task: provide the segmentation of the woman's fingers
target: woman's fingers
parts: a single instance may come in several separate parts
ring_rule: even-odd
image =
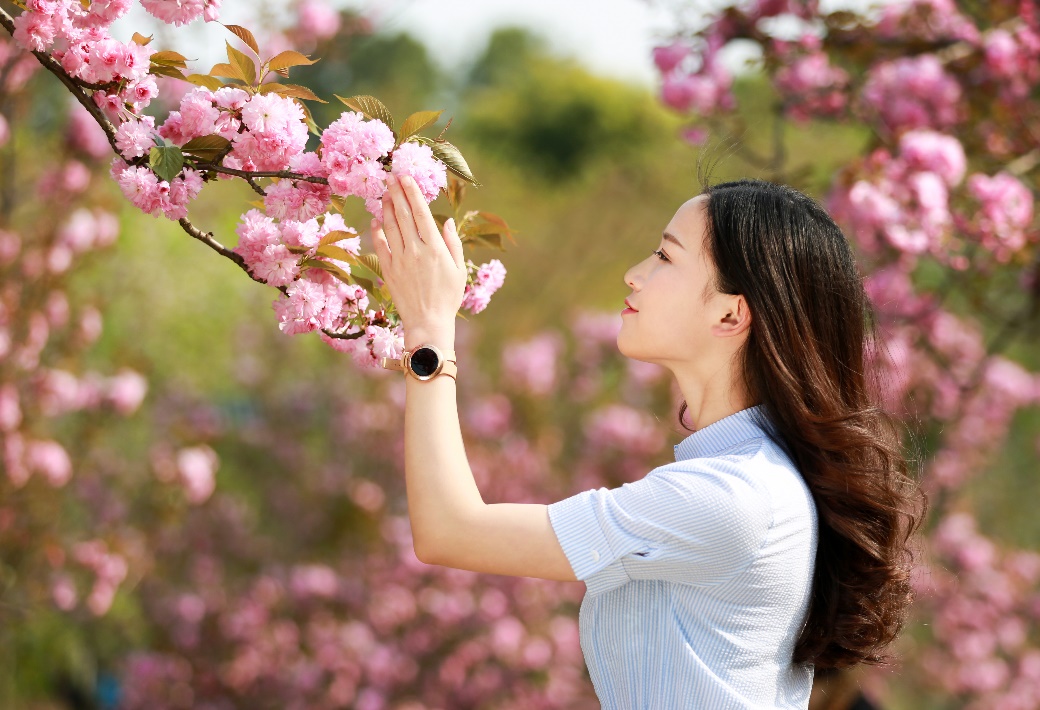
[[[389,186],[388,193],[392,201],[394,211],[396,215],[398,228],[403,239],[405,250],[417,248],[422,238],[418,231],[413,211],[399,181],[391,173],[387,181]]]
[[[387,242],[391,252],[396,255],[402,255],[405,249],[404,239],[400,229],[396,215],[394,206],[391,200],[389,190],[382,197],[383,223],[382,228],[385,233]]]
[[[420,237],[427,244],[436,245],[437,240],[441,235],[436,221],[433,217],[428,204],[414,178],[408,175],[402,175],[399,182],[414,217],[414,221]]]
[[[370,224],[374,250],[380,263],[380,269],[384,275],[389,273],[392,265],[392,254],[385,234],[383,229],[375,219],[372,219]]]

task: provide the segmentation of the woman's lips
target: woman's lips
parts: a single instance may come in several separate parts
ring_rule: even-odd
[[[632,313],[636,313],[637,311],[631,308],[626,308],[620,313],[623,315]]]

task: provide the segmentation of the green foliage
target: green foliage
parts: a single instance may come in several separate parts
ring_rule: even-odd
[[[551,57],[539,51],[537,43],[511,31],[495,33],[487,50],[470,73],[477,83],[465,94],[466,112],[459,118],[467,136],[502,159],[524,168],[530,176],[557,182],[573,179],[588,169],[608,163],[627,166],[656,147],[660,149],[676,127],[675,120],[653,102],[647,89],[596,76],[572,61]],[[517,43],[527,48],[514,54],[509,52]]]

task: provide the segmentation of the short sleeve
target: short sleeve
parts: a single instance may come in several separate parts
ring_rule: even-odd
[[[662,579],[704,585],[716,584],[728,579],[748,565],[761,546],[772,520],[771,508],[765,496],[733,470],[734,464],[717,459],[699,459],[695,465],[685,460],[681,469],[666,466],[655,469],[641,480],[612,489],[588,490],[547,506],[551,524],[578,580],[585,580],[617,562],[628,579]]]

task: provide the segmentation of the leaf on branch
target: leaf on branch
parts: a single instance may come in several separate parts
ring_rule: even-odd
[[[374,97],[369,95],[359,95],[347,98],[336,95],[334,96],[350,108],[361,113],[370,119],[376,119],[381,121],[393,131],[394,125],[392,115],[384,104]]]
[[[289,69],[287,68],[284,68],[280,69],[274,70],[275,72],[284,78],[288,78],[289,76]]]
[[[146,37],[135,31],[132,37],[132,42],[141,46],[145,46],[153,40],[153,36],[150,35]]]
[[[302,86],[290,84],[283,84],[275,82],[260,85],[259,92],[264,94],[273,92],[286,97],[308,100],[317,101],[321,103],[328,103],[317,96],[309,89]]]
[[[466,188],[466,182],[458,178],[453,174],[449,174],[448,184],[446,190],[446,195],[450,206],[457,212],[458,209],[465,196]]]
[[[158,64],[154,64],[150,66],[149,73],[153,75],[170,77],[179,79],[186,80],[187,78],[180,69],[174,66]]]
[[[230,146],[230,141],[220,135],[214,134],[204,136],[196,137],[181,147],[181,151],[185,153],[190,153],[208,161],[213,161]]]
[[[286,50],[272,57],[268,62],[269,69],[273,71],[286,70],[292,66],[311,65],[320,60],[316,59],[312,60],[302,53],[292,50]]]
[[[430,146],[435,157],[445,164],[452,173],[472,184],[479,187],[480,183],[475,180],[469,167],[458,148],[447,141],[430,139],[424,136],[415,136],[414,139],[419,142]]]
[[[318,246],[320,247],[332,244],[339,241],[356,237],[359,235],[341,230],[333,230],[324,235],[320,241]]]
[[[352,284],[351,276],[335,265],[330,262],[324,261],[317,259],[305,259],[301,265],[301,269],[317,268],[328,272],[341,281],[347,284]]]
[[[229,63],[237,72],[236,76],[241,79],[247,86],[253,86],[256,80],[256,67],[254,61],[244,53],[236,49],[226,42],[226,45]]]
[[[149,158],[149,167],[158,177],[170,183],[180,172],[184,163],[184,156],[180,148],[176,146],[151,147]]]
[[[246,203],[261,210],[266,210],[266,203],[262,200],[254,200]]]
[[[356,259],[353,254],[342,248],[333,244],[318,246],[316,253],[321,256],[342,261],[352,262]]]
[[[259,47],[251,31],[238,25],[231,24],[229,25],[224,25],[226,28],[238,37],[259,56]]]
[[[444,110],[437,111],[420,111],[412,114],[406,118],[400,129],[400,133],[397,140],[398,144],[402,143],[415,134],[437,121]]]
[[[150,62],[153,64],[183,68],[182,69],[186,67],[187,58],[175,51],[167,50],[154,53],[150,57]]]
[[[240,81],[244,81],[235,67],[227,63],[219,63],[214,65],[209,74],[213,77],[223,77]]]
[[[367,253],[365,254],[361,254],[358,258],[365,267],[381,279],[383,278],[379,264],[378,256],[374,253]]]
[[[224,87],[224,83],[212,76],[199,74],[191,74],[185,77],[185,80],[197,86],[200,86],[208,89],[214,91]]]

